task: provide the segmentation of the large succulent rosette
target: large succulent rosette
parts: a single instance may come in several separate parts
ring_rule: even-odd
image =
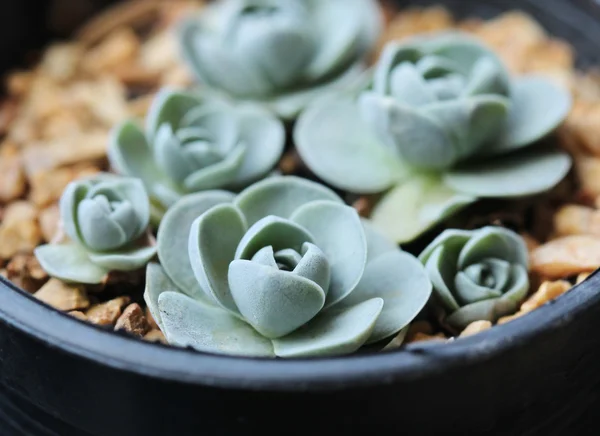
[[[290,357],[352,353],[364,345],[390,338],[405,328],[422,309],[430,297],[431,284],[423,266],[411,255],[403,252],[364,221],[333,192],[319,184],[293,177],[273,177],[252,185],[237,196],[223,191],[213,191],[187,196],[174,205],[165,215],[158,233],[159,258],[162,266],[149,264],[145,298],[152,313],[170,343],[209,352],[244,355]]]
[[[446,230],[435,239],[423,252],[419,257],[426,267],[432,281],[436,300],[446,311],[448,324],[462,330],[474,321],[485,320],[494,322],[501,316],[514,313],[529,290],[528,263],[528,251],[523,239],[513,231],[499,227],[489,226],[474,231],[454,230]]]
[[[71,182],[64,191],[59,202],[62,228],[70,240],[64,243],[43,245],[36,248],[35,253],[40,264],[49,275],[66,281],[93,284],[101,283],[110,271],[129,271],[143,268],[156,255],[156,247],[146,235],[150,218],[149,198],[143,185],[139,180],[110,174],[100,174],[93,177]]]
[[[398,242],[410,241],[430,227],[462,207],[482,197],[517,197],[541,193],[555,186],[568,172],[572,161],[566,153],[546,148],[530,147],[551,132],[564,120],[571,106],[570,94],[544,78],[533,76],[511,78],[499,58],[488,48],[472,37],[457,33],[443,33],[418,37],[404,43],[392,42],[386,46],[375,68],[372,83],[357,99],[343,98],[325,100],[314,104],[299,117],[294,135],[298,151],[311,170],[330,184],[352,192],[366,194],[387,192],[374,210],[372,218],[375,224]]]
[[[224,0],[205,7],[198,16],[184,21],[179,32],[182,55],[201,82],[238,100],[252,100],[263,104],[285,118],[293,118],[311,100],[328,92],[342,90],[362,82],[366,57],[375,46],[382,24],[377,2],[373,0]]]
[[[219,188],[236,189],[243,187],[261,178],[275,166],[283,151],[285,140],[285,129],[280,121],[262,108],[249,104],[237,105],[209,94],[163,88],[155,97],[146,118],[145,132],[134,120],[123,122],[113,130],[108,152],[110,162],[117,172],[142,180],[152,200],[153,216],[159,218],[166,209],[187,193]]]

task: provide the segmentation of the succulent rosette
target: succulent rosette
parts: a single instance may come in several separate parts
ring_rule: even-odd
[[[179,44],[184,58],[201,83],[239,100],[252,100],[268,107],[283,118],[292,119],[311,100],[328,92],[351,88],[363,82],[367,57],[374,48],[383,24],[377,2],[373,0],[225,0],[207,5],[197,16],[183,21],[179,33]]]
[[[35,254],[41,266],[49,275],[65,281],[90,284],[97,284],[102,282],[110,271],[132,271],[143,267],[156,255],[156,247],[147,236],[150,214],[149,199],[144,186],[138,179],[117,176],[112,174],[100,174],[93,177],[72,182],[66,187],[59,201],[59,205],[62,228],[69,239],[66,243],[41,245],[35,249]]]
[[[435,300],[444,308],[447,314],[446,323],[456,328],[463,329],[474,321],[485,320],[495,322],[499,317],[514,313],[529,290],[528,265],[528,253],[525,243],[519,235],[512,231],[501,227],[489,226],[472,231],[450,229],[443,232],[427,247],[419,257],[425,266],[433,284]]]
[[[153,216],[160,217],[168,207],[185,194],[210,189],[236,189],[244,187],[261,178],[275,166],[282,154],[285,142],[285,130],[281,121],[260,107],[248,104],[234,106],[229,102],[211,95],[165,88],[158,92],[146,118],[145,132],[135,121],[126,121],[113,130],[108,153],[111,164],[117,172],[142,180],[152,200]]]
[[[422,264],[376,231],[330,189],[304,179],[278,176],[266,179],[251,186],[236,196],[225,191],[213,191],[185,196],[167,212],[158,231],[158,252],[161,265],[153,263],[148,266],[145,300],[169,343],[217,353],[273,357],[294,357],[352,353],[362,346],[390,338],[406,327],[427,303],[431,293],[431,283]],[[188,247],[188,255],[182,255],[182,247]]]
[[[417,37],[404,43],[392,42],[386,46],[375,68],[372,83],[357,99],[347,97],[320,101],[311,106],[299,117],[294,136],[299,153],[311,170],[332,185],[359,194],[386,193],[373,211],[372,220],[386,234],[398,242],[408,242],[462,207],[484,197],[516,197],[536,194],[549,190],[562,180],[570,168],[572,162],[566,153],[550,149],[530,146],[549,134],[565,119],[571,107],[571,94],[542,77],[530,76],[511,78],[499,58],[488,48],[472,37],[459,33],[444,33]]]

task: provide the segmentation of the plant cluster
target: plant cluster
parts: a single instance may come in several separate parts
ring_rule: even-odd
[[[129,120],[115,127],[109,145],[109,160],[115,172],[72,182],[64,192],[59,205],[66,240],[37,248],[36,255],[47,273],[66,282],[100,284],[110,272],[146,268],[145,301],[169,343],[209,352],[262,357],[292,357],[348,354],[368,345],[384,346],[394,337],[397,345],[408,327],[428,304],[444,309],[446,323],[460,329],[477,320],[493,321],[515,312],[529,289],[527,248],[519,234],[496,225],[475,230],[447,229],[416,258],[399,247],[480,198],[524,197],[549,191],[563,179],[572,165],[568,155],[539,143],[563,121],[571,107],[569,92],[538,76],[512,77],[494,52],[473,38],[459,33],[431,34],[387,45],[373,67],[366,66],[379,35],[382,20],[375,0],[223,0],[182,21],[178,34],[181,53],[201,85],[190,89],[163,89],[157,94],[144,120]],[[273,171],[286,146],[294,146],[309,169],[325,183],[348,193],[382,194],[369,219],[363,218],[326,184]]]

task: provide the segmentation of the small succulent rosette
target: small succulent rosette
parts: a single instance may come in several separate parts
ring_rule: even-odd
[[[51,276],[69,282],[89,284],[100,284],[110,271],[133,271],[144,267],[156,255],[156,246],[147,233],[150,217],[150,208],[149,199],[144,186],[139,180],[106,173],[72,182],[66,187],[60,199],[59,205],[62,228],[69,239],[66,243],[41,245],[35,249],[35,254],[42,268]]]
[[[183,21],[179,33],[179,44],[183,57],[201,83],[239,100],[250,100],[258,102],[286,119],[293,119],[308,102],[329,92],[352,88],[364,82],[367,57],[374,48],[383,24],[377,0],[225,0],[206,6],[198,16]]]
[[[213,191],[186,196],[171,208],[164,217],[158,232],[158,251],[161,265],[153,263],[148,266],[145,299],[155,319],[171,344],[217,353],[271,357],[291,357],[344,354],[354,352],[362,346],[390,338],[402,331],[422,309],[430,297],[432,285],[422,264],[376,231],[330,189],[305,179],[278,176],[266,179],[251,186],[236,196],[224,191]]]
[[[569,92],[541,77],[527,76],[512,78],[494,52],[472,37],[459,33],[444,33],[417,37],[405,43],[392,42],[386,46],[375,68],[372,84],[356,98],[325,99],[309,107],[299,118],[294,135],[299,154],[314,173],[332,185],[359,194],[386,193],[373,211],[372,220],[386,234],[398,242],[408,242],[459,209],[483,197],[516,197],[537,194],[549,190],[562,180],[571,167],[571,160],[566,153],[546,148],[529,147],[553,131],[567,116],[572,104]]]
[[[435,301],[440,304],[447,314],[446,323],[460,331],[473,322],[483,320],[494,322],[500,317],[514,313],[529,290],[528,265],[528,252],[524,241],[517,233],[501,227],[489,226],[472,231],[450,229],[443,232],[427,247],[419,257],[426,267],[433,285]]]
[[[266,175],[278,162],[285,144],[285,129],[281,121],[262,108],[248,104],[234,106],[230,102],[205,93],[190,92],[165,88],[157,94],[146,118],[145,133],[135,121],[126,121],[113,130],[108,152],[109,159],[114,169],[121,174],[141,179],[149,193],[152,203],[153,218],[160,219],[165,210],[185,194],[212,189],[237,189],[242,188]]]

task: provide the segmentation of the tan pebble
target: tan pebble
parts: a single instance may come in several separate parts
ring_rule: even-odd
[[[543,277],[549,279],[557,279],[572,276],[586,272],[591,272],[600,267],[600,236],[575,235],[559,238],[551,241],[535,249],[531,253],[531,270]]]
[[[507,323],[521,317],[527,313],[525,312],[518,312],[514,314],[509,316],[501,317],[497,322],[498,325],[506,324]]]
[[[85,289],[81,286],[69,285],[57,279],[51,278],[41,289],[33,295],[41,301],[63,311],[69,311],[85,309],[89,307],[90,303]]]
[[[152,329],[144,336],[144,340],[151,342],[158,342],[162,343],[167,344],[167,341],[163,333],[158,329]]]
[[[468,325],[462,332],[459,337],[466,337],[474,335],[486,330],[490,329],[492,326],[492,322],[485,320],[476,321]]]
[[[410,342],[418,333],[429,335],[433,335],[434,331],[433,326],[427,321],[416,321],[411,323],[407,332],[405,342]]]
[[[540,242],[531,235],[527,233],[521,233],[520,235],[524,241],[529,252],[533,251],[535,249],[541,245]]]
[[[6,81],[7,87],[9,94],[13,96],[20,97],[27,93],[30,89],[31,84],[35,75],[35,73],[31,71],[17,71],[10,74]]]
[[[82,163],[88,163],[101,161],[106,158],[106,150],[108,138],[108,132],[104,129],[98,129],[82,134],[77,134],[47,141],[42,141],[34,142],[25,147],[23,151],[23,161],[26,172],[34,184],[36,174],[61,167]]]
[[[141,67],[150,72],[163,72],[176,65],[180,64],[180,60],[178,54],[177,40],[173,32],[169,31],[163,31],[155,34],[142,45],[140,52],[140,58],[139,62]]]
[[[79,311],[72,311],[67,313],[69,314],[69,315],[80,320],[84,321],[88,321],[88,318],[83,312]]]
[[[583,193],[591,197],[600,197],[600,157],[598,157],[587,155],[579,155],[575,157],[575,171]]]
[[[586,273],[582,273],[577,276],[576,280],[576,284],[580,284],[586,280],[587,278],[591,276],[591,273],[587,272]]]
[[[122,296],[101,304],[96,304],[87,310],[86,315],[90,322],[99,325],[115,325],[118,319],[122,314],[122,310],[130,301],[130,297],[126,296]]]
[[[46,242],[50,242],[54,240],[57,236],[59,232],[60,226],[60,211],[57,203],[51,205],[40,211],[39,217],[39,221],[40,227],[43,237]]]
[[[285,153],[282,158],[279,164],[279,169],[283,175],[287,175],[294,174],[298,171],[302,164],[299,155],[293,149],[292,151]]]
[[[94,175],[100,171],[98,167],[90,165],[82,165],[74,167],[58,168],[38,172],[30,177],[31,190],[30,197],[31,201],[39,207],[45,207],[58,201],[68,183],[74,180]]]
[[[565,205],[558,210],[554,217],[554,226],[556,235],[560,236],[579,235],[591,235],[600,236],[600,211],[584,206],[576,205]]]
[[[63,43],[61,44],[55,44],[49,47],[44,54],[40,66],[40,72],[58,81],[65,81],[70,79],[76,74],[83,52],[81,45],[74,43]]]
[[[140,42],[138,38],[130,27],[122,27],[113,31],[99,44],[85,53],[82,62],[82,67],[87,73],[98,74],[107,71],[109,71],[133,60],[140,48]]]
[[[30,253],[41,242],[42,236],[37,219],[37,210],[31,203],[24,201],[18,201],[10,204],[4,211],[4,218],[0,226],[0,258],[4,259],[8,259],[20,252],[25,252]]]
[[[8,141],[0,144],[0,202],[8,202],[16,199],[20,197],[25,193],[26,185],[26,180],[19,148],[14,144]]]
[[[555,299],[570,290],[572,286],[568,281],[562,280],[556,281],[547,281],[543,282],[539,289],[521,305],[520,311],[526,313],[534,310],[546,303]]]
[[[425,334],[425,333],[418,332],[408,340],[407,339],[406,343],[411,343],[431,341],[446,341],[448,338],[442,333],[438,333],[434,335]]]
[[[145,309],[145,315],[149,325],[152,329],[159,329],[159,327],[151,313],[149,308],[147,306]]]
[[[162,74],[162,82],[163,86],[184,87],[193,85],[194,79],[188,68],[186,68],[182,65],[176,65],[171,68]]]
[[[140,306],[136,303],[132,303],[126,308],[118,319],[115,326],[116,331],[122,330],[140,337],[144,336],[150,329],[149,325]]]
[[[352,206],[358,213],[362,217],[369,217],[373,209],[375,203],[372,197],[366,196],[362,196],[354,202]]]

